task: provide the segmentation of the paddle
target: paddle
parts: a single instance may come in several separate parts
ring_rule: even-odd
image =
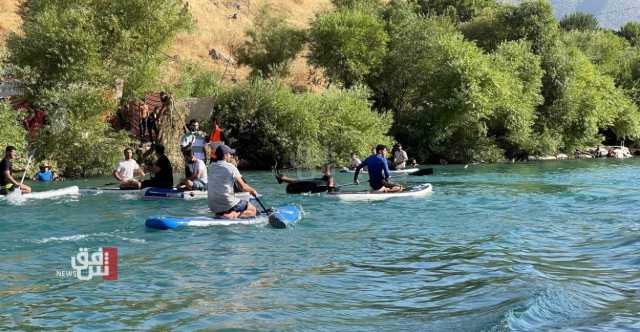
[[[253,196],[262,208],[264,213],[268,215],[268,219],[269,225],[275,228],[279,229],[283,229],[287,227],[285,223],[281,220],[274,214],[266,208],[258,196]]]
[[[20,183],[20,185],[21,187],[23,183],[27,172],[30,166],[32,160],[35,153],[35,150],[34,153],[28,158],[28,162],[23,173]]]

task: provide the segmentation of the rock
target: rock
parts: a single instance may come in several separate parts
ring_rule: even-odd
[[[568,155],[561,153],[560,153],[556,155],[556,159],[559,160],[564,160],[568,159]]]

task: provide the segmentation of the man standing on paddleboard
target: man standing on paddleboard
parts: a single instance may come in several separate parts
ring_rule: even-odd
[[[16,159],[16,148],[12,146],[7,146],[5,150],[5,154],[4,158],[0,162],[0,195],[6,195],[10,192],[18,188],[24,193],[30,193],[32,188],[15,180],[12,175],[12,160]]]
[[[376,154],[368,157],[356,168],[354,178],[354,183],[359,185],[358,177],[361,169],[368,166],[369,183],[374,192],[388,193],[399,192],[403,191],[403,187],[395,184],[393,184],[388,181],[390,173],[386,157],[387,151],[387,147],[383,145],[378,145],[376,148]]]
[[[235,150],[224,144],[219,144],[215,151],[216,162],[212,163],[209,167],[208,172],[208,205],[211,211],[219,216],[231,219],[252,217],[256,215],[257,211],[256,207],[246,200],[238,199],[235,194],[234,187],[235,182],[243,192],[247,192],[256,198],[257,194],[255,189],[250,186],[243,180],[241,175],[237,168],[231,162]]]

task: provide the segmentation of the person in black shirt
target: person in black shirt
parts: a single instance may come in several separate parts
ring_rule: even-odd
[[[284,183],[288,183],[287,190],[288,193],[316,192],[329,191],[334,191],[337,189],[335,186],[334,180],[331,174],[331,166],[327,164],[321,168],[322,177],[318,178],[302,180],[300,179],[295,179],[284,176],[280,174],[276,174],[275,177],[279,184]]]
[[[168,158],[165,154],[165,147],[161,144],[157,144],[154,149],[158,157],[151,170],[153,174],[150,180],[146,180],[142,182],[142,188],[151,187],[166,188],[168,189],[173,188],[173,172],[171,163]]]
[[[20,183],[13,178],[12,173],[13,172],[11,160],[16,159],[16,148],[12,146],[7,146],[5,150],[5,154],[4,158],[0,162],[0,194],[5,195],[19,187],[22,193],[30,193],[32,189],[28,186]]]

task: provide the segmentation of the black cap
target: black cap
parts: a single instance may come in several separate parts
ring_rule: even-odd
[[[224,144],[220,144],[216,149],[216,156],[217,160],[223,160],[225,154],[234,154],[236,153],[235,149],[233,149],[228,146]]]

